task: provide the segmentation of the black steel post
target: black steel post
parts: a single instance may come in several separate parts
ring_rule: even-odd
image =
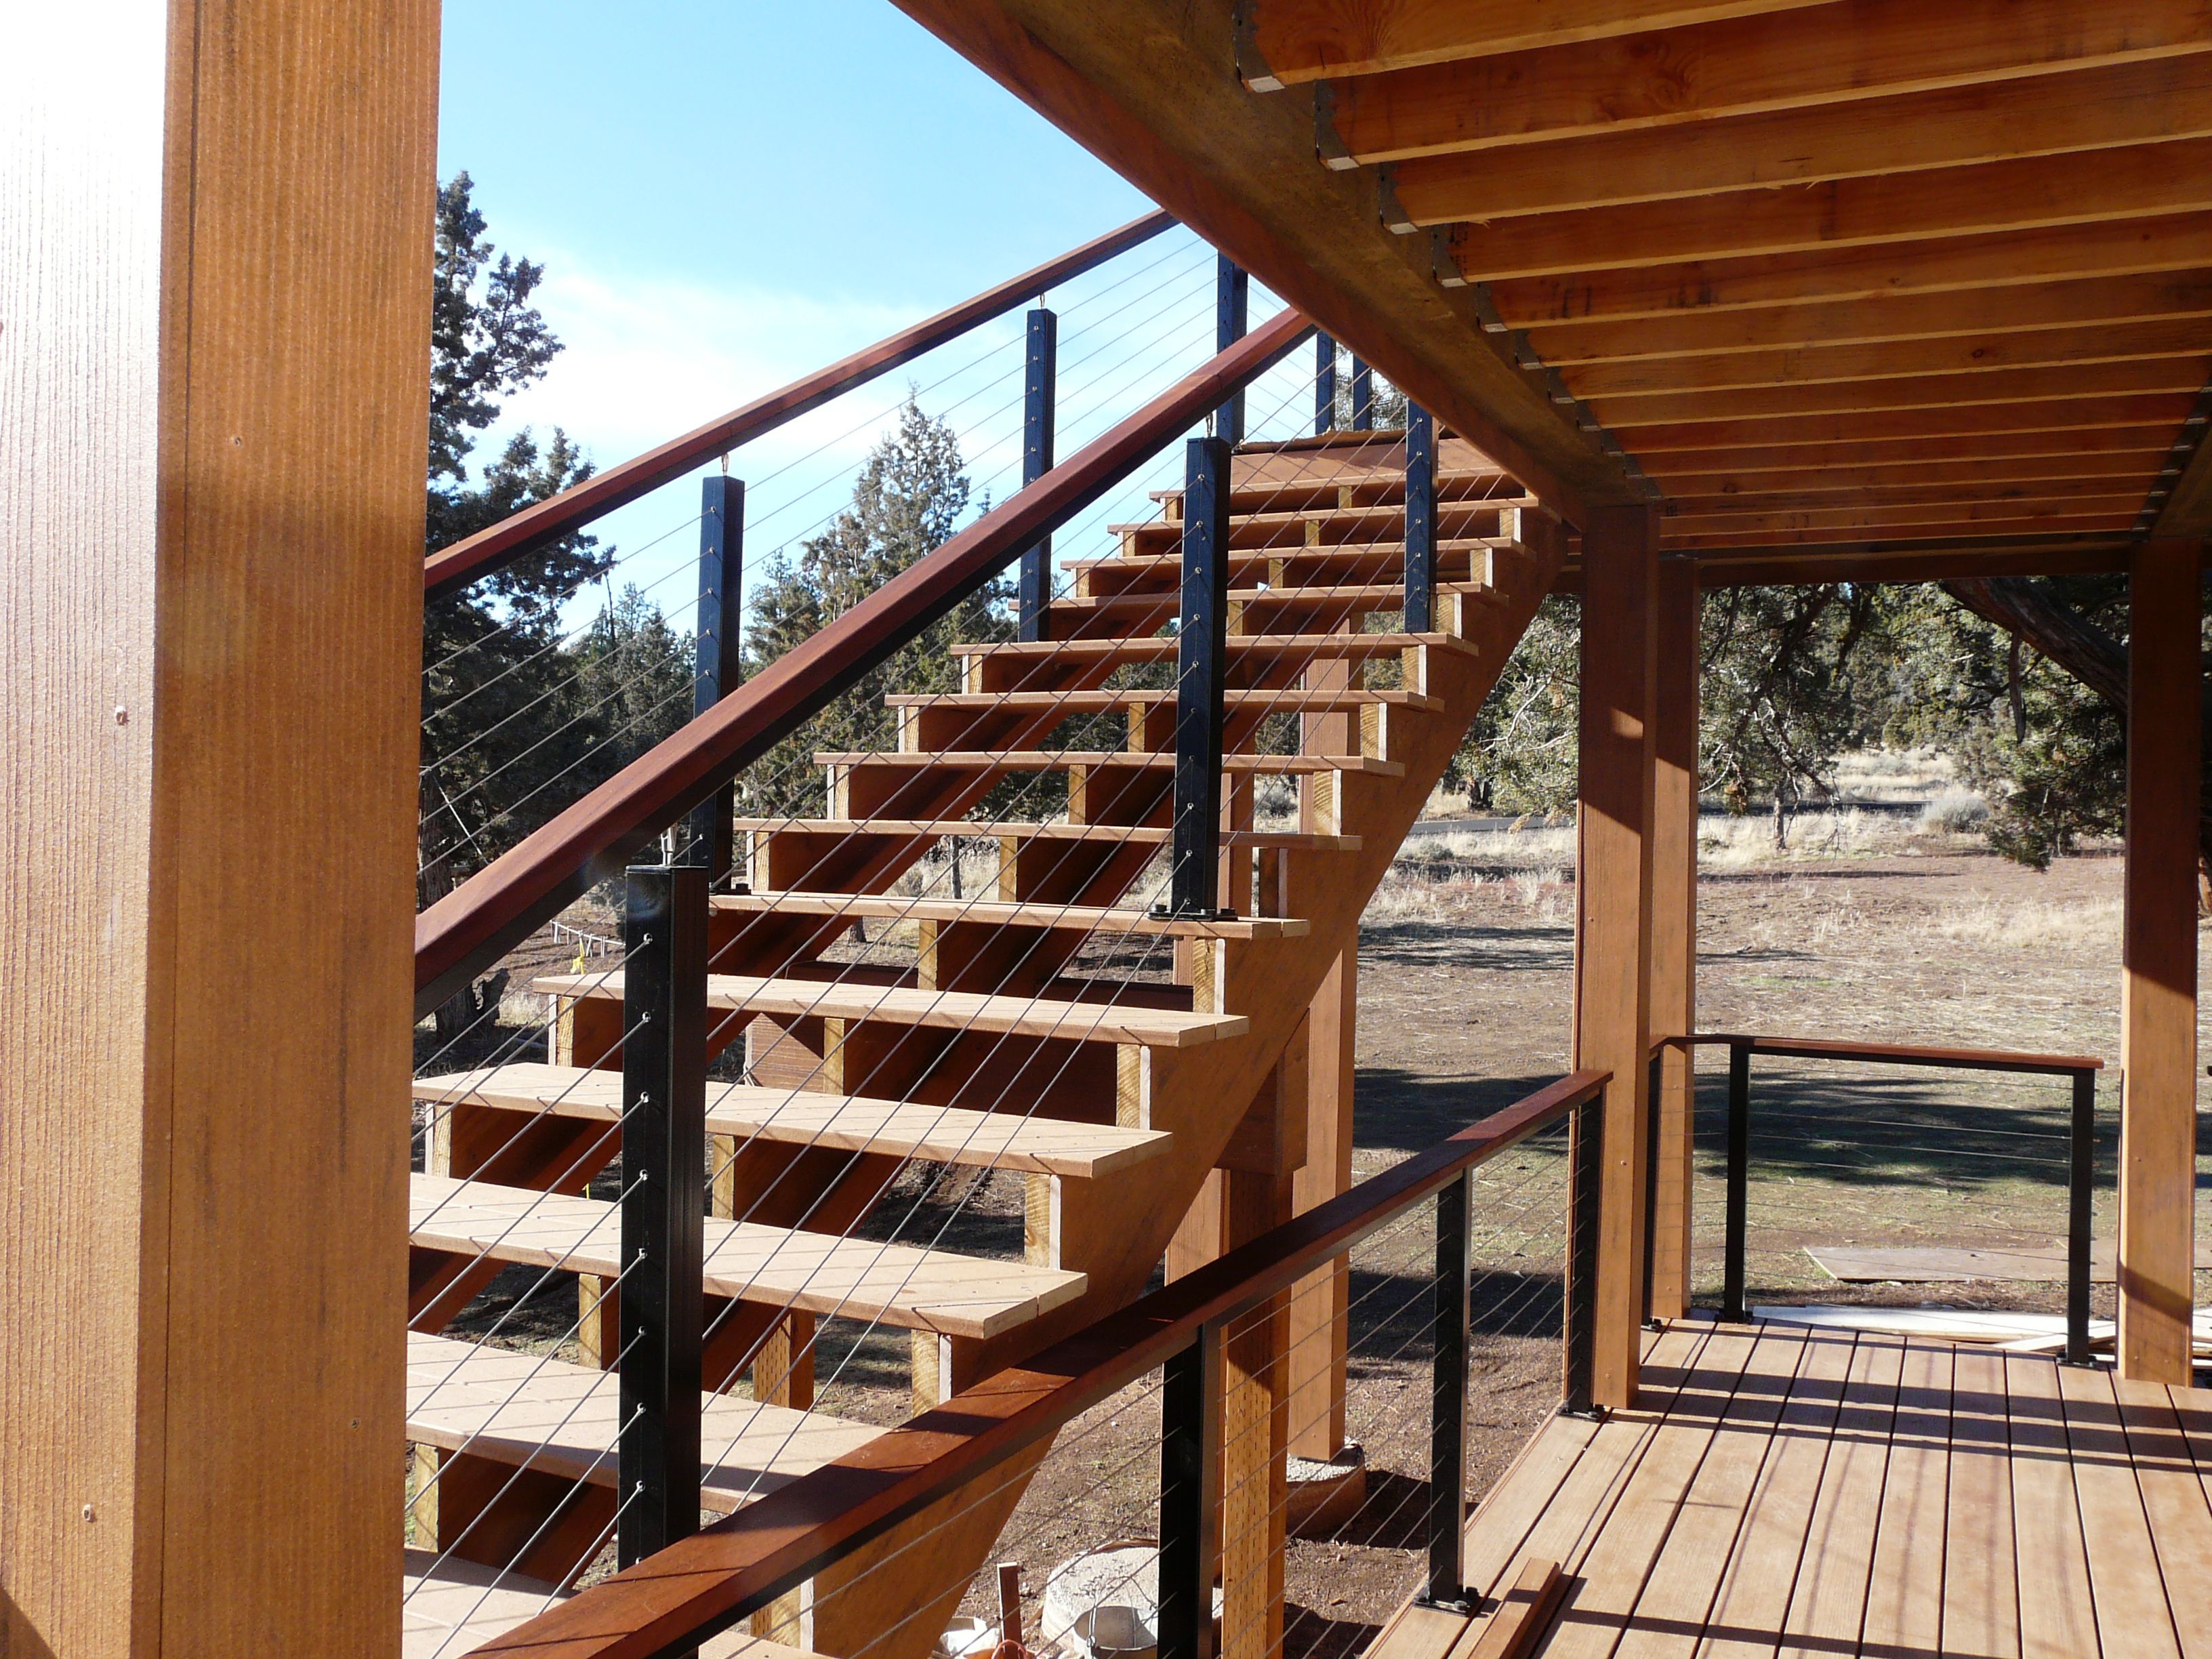
[[[1405,489],[1404,631],[1409,634],[1428,633],[1433,629],[1437,539],[1436,444],[1434,422],[1428,412],[1418,406],[1408,406]]]
[[[1226,349],[1248,332],[1249,274],[1224,256],[1218,256],[1217,284],[1217,351]],[[1215,434],[1233,447],[1244,441],[1245,393],[1240,389],[1216,412]]]
[[[1437,1193],[1431,1445],[1427,1526],[1429,1564],[1425,1602],[1455,1608],[1468,1601],[1464,1561],[1465,1484],[1469,1350],[1469,1311],[1471,1173],[1463,1173]]]
[[[1373,429],[1375,411],[1372,375],[1370,367],[1355,354],[1352,358],[1351,376],[1352,427],[1354,430],[1367,431]]]
[[[633,866],[628,872],[625,918],[623,1085],[622,1159],[618,1474],[617,1555],[625,1567],[697,1530],[700,1516],[708,873],[696,866]]]
[[[1057,325],[1055,313],[1040,305],[1028,313],[1027,321],[1022,483],[1025,488],[1049,471],[1054,465]],[[1026,642],[1042,640],[1051,594],[1051,538],[1048,535],[1023,552],[1018,577],[1019,638]]]
[[[1724,1275],[1722,1319],[1727,1322],[1743,1323],[1749,1318],[1746,1304],[1746,1258],[1747,1238],[1747,1192],[1749,1152],[1749,1047],[1744,1043],[1730,1044],[1726,1166],[1726,1201]]]
[[[1648,1329],[1656,1329],[1659,1324],[1653,1317],[1657,1198],[1659,1187],[1660,1120],[1663,1048],[1655,1048],[1649,1063],[1647,1074],[1648,1107],[1646,1120],[1646,1167],[1641,1301],[1642,1324]]]
[[[1231,453],[1228,442],[1217,437],[1188,441],[1182,524],[1182,601],[1179,627],[1170,914],[1183,916],[1220,915],[1218,855],[1224,696],[1227,555]]]
[[[695,621],[695,719],[706,713],[742,682],[740,607],[744,486],[741,479],[711,475],[702,481],[697,608]],[[690,863],[703,863],[711,883],[723,880],[733,869],[734,782],[722,785],[691,814],[685,858]]]
[[[1324,435],[1335,430],[1337,343],[1333,337],[1324,334],[1316,334],[1316,367],[1315,387],[1315,436]]]
[[[1598,1415],[1594,1392],[1599,1254],[1603,1166],[1603,1097],[1601,1094],[1576,1109],[1571,1127],[1570,1229],[1565,1291],[1565,1370],[1562,1410],[1565,1414],[1587,1417]]]
[[[1164,1367],[1158,1530],[1157,1659],[1212,1659],[1212,1583],[1219,1547],[1222,1338],[1218,1322],[1201,1325],[1191,1344],[1166,1360]]]
[[[2067,1317],[2064,1360],[2069,1365],[2085,1366],[2091,1364],[2088,1334],[2092,1265],[2092,1201],[2094,1176],[2095,1073],[2083,1068],[2072,1073],[2072,1106],[2069,1142]]]

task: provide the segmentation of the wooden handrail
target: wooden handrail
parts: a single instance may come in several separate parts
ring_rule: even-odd
[[[1291,1285],[1450,1181],[1599,1097],[1611,1074],[1583,1071],[1565,1078],[1067,1338],[705,1528],[546,1611],[475,1651],[526,1659],[653,1659],[715,1634],[939,1499],[1054,1433],[1074,1417],[1144,1376],[1189,1343],[1201,1324],[1231,1317]]]
[[[1097,501],[1134,468],[1306,339],[1312,326],[1286,309],[970,526],[562,812],[418,915],[416,928],[416,1018],[423,1018],[599,880],[620,870],[631,854],[943,617],[1030,545]]]
[[[1156,210],[667,442],[600,472],[426,558],[425,597],[437,599],[555,541],[699,465],[902,365],[967,331],[1163,233],[1176,223],[1171,215]]]
[[[1756,1054],[1777,1056],[2054,1075],[2103,1070],[2106,1062],[2097,1057],[1983,1049],[1887,1044],[1746,1034],[1698,1033],[1656,1039],[1653,1047],[1693,1048],[1698,1046],[1741,1047]]]

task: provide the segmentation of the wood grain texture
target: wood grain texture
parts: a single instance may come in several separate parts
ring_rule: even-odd
[[[1698,746],[1700,598],[1694,564],[1668,561],[1658,569],[1655,684],[1650,1028],[1655,1038],[1685,1035],[1696,1030],[1698,830],[1701,778]],[[1684,1316],[1688,1310],[1694,1055],[1683,1048],[1669,1048],[1662,1054],[1657,1148],[1659,1164],[1654,1184],[1652,1313],[1662,1319]]]
[[[2119,1364],[2123,1376],[2148,1382],[2185,1384],[2190,1380],[2197,1110],[2197,811],[2201,684],[2199,545],[2192,540],[2148,542],[2136,554],[2130,573],[2128,786],[2122,1020],[2123,1098],[2119,1176]]]
[[[8,656],[30,670],[9,701],[5,814],[15,924],[0,957],[8,1043],[0,1152],[17,1180],[7,1206],[0,1410],[51,1431],[13,1436],[0,1469],[0,1554],[9,1562],[0,1646],[27,1653],[396,1650],[402,1544],[396,1521],[409,1021],[404,996],[412,837],[437,16],[420,0],[258,8],[189,0],[169,7],[118,3],[44,15],[11,42],[6,113],[5,405],[11,476],[5,488]]]
[[[1584,532],[1582,560],[1586,580],[1583,623],[1573,1065],[1611,1073],[1603,1116],[1604,1185],[1600,1227],[1595,1399],[1609,1408],[1635,1402],[1642,1302],[1653,908],[1654,713],[1658,607],[1656,516],[1650,509],[1623,509],[1598,514]]]

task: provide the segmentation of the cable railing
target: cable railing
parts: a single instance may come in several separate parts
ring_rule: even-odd
[[[1014,1115],[1024,1119],[1035,1111],[1036,1102],[1049,1095],[1057,1081],[1065,1079],[1066,1067],[1073,1064],[1077,1042],[1116,1016],[1116,1010],[1125,1003],[1127,994],[1123,986],[1138,982],[1133,974],[1125,981],[1117,981],[1106,988],[1104,996],[1096,1001],[1097,1012],[1090,1027],[1064,1030],[1060,1034],[1071,1046],[1067,1057],[1060,1063],[1060,1072],[1052,1075],[1018,1075],[1000,1086],[995,1097],[984,1101],[970,1100],[963,1103],[969,1108],[969,1122],[952,1138],[964,1137],[961,1146],[953,1149],[956,1152],[966,1150],[982,1132],[982,1125],[992,1119]],[[529,1187],[568,1189],[593,1178],[593,1170],[605,1166],[617,1142],[630,1139],[622,1132],[635,1122],[631,1115],[635,1107],[626,1088],[622,1115],[601,1127],[581,1128],[565,1143],[551,1162],[541,1159],[539,1166],[527,1183]],[[577,1320],[562,1337],[562,1341],[576,1337],[581,1326],[605,1316],[610,1304],[616,1302],[630,1280],[638,1259],[634,1252],[625,1246],[611,1258],[616,1268],[611,1273],[587,1275],[587,1282],[579,1285],[582,1303]],[[825,1213],[823,1206],[830,1200],[838,1183],[834,1179],[819,1184],[819,1189],[805,1200],[805,1206],[793,1214],[787,1207],[774,1218],[787,1229],[784,1241],[776,1247],[778,1252],[795,1247],[793,1242],[802,1237],[808,1227],[817,1229],[817,1236],[851,1237],[853,1222],[849,1218]],[[1318,659],[1315,648],[1304,648],[1301,654],[1287,659],[1288,673],[1279,677],[1279,682],[1273,690],[1262,685],[1253,693],[1262,699],[1260,706],[1251,710],[1245,722],[1244,736],[1248,738],[1260,722],[1273,714],[1297,709],[1299,693],[1291,689],[1304,679],[1307,669]],[[1042,948],[1042,939],[1015,953],[1013,960],[1005,965],[992,988],[1027,996],[1033,1003],[1053,989],[1047,966],[1031,961]],[[429,1304],[433,1309],[449,1306],[452,1303],[466,1300],[466,1268],[483,1267],[488,1259],[495,1259],[495,1247],[532,1224],[536,1206],[534,1202],[521,1206],[501,1223],[502,1230],[495,1237],[477,1247],[472,1260],[465,1265],[465,1272],[450,1280],[445,1290],[451,1294]],[[547,1119],[561,1117],[565,1102],[558,1097],[543,1103],[536,1114],[525,1117],[507,1137],[504,1144],[478,1148],[469,1161],[496,1176],[502,1160],[516,1151],[517,1146]],[[635,1482],[624,1481],[620,1485],[621,1498],[599,1528],[601,1534],[610,1535],[637,1523],[641,1514],[639,1490]],[[1296,495],[1303,475],[1294,467],[1287,477],[1279,477],[1263,495],[1247,491],[1238,495],[1239,512],[1265,512],[1273,501]],[[626,1215],[635,1200],[647,1193],[671,1191],[670,1176],[665,1175],[657,1185],[649,1175],[641,1181],[633,1175],[632,1159],[625,1156],[620,1187],[611,1195],[618,1200],[632,1200],[617,1205]],[[787,1092],[794,1099],[824,1082],[823,1072],[843,1060],[842,1069],[850,1068],[851,1060],[839,1053],[841,1048],[853,1040],[849,1034],[826,1046],[812,1072]],[[1355,623],[1363,608],[1371,612],[1376,607],[1355,599],[1332,600],[1316,612],[1321,634],[1331,634],[1346,623]],[[737,1332],[739,1340],[733,1362],[726,1358],[725,1366],[733,1374],[760,1364],[765,1348],[772,1332],[750,1337],[741,1328]],[[611,1058],[614,1048],[623,1047],[626,1063],[628,1053],[623,1039],[635,1039],[651,1026],[651,1020],[641,1014],[635,1018],[626,1011],[613,1043],[605,1045],[605,1052],[593,1055],[577,1051],[578,1057],[587,1061],[595,1057],[603,1061]],[[746,1216],[774,1209],[779,1189],[791,1178],[790,1170],[797,1167],[795,1161],[768,1182],[765,1188],[750,1194]],[[1008,1033],[976,1032],[971,1021],[949,1018],[939,1022],[939,1029],[950,1029],[957,1041],[981,1036],[990,1048],[1001,1048],[1011,1040]],[[1223,900],[1236,899],[1238,890],[1237,882],[1224,878],[1212,895],[1212,902],[1184,903],[1185,919],[1209,910],[1218,912]],[[1187,849],[1182,859],[1171,861],[1171,868],[1177,864],[1186,872],[1219,870],[1223,845],[1217,844],[1211,854],[1193,858]],[[1072,694],[1066,688],[1047,684],[1051,678],[1043,665],[1053,659],[1048,655],[1023,672],[1025,678],[1043,676],[1037,682],[1042,694],[1058,701]],[[1041,923],[1075,916],[1084,908],[1071,899],[1060,902],[1056,911],[1051,904],[1044,906],[1041,914],[1032,912],[1032,919]],[[638,1352],[638,1336],[625,1325],[627,1334],[611,1343],[602,1343],[602,1355],[634,1356]],[[831,969],[829,980],[818,981],[827,989],[854,982],[852,965],[838,966],[825,955],[823,964]],[[896,1068],[891,1063],[900,1059],[899,1050],[914,1041],[910,1030],[897,1037],[890,1054],[875,1056],[873,1064],[877,1072]],[[1264,860],[1254,859],[1245,872],[1245,890],[1257,893],[1265,890]],[[1211,465],[1224,495],[1239,493],[1227,490],[1228,464],[1217,442],[1211,450]],[[538,1289],[551,1283],[569,1263],[557,1257],[538,1273]],[[1187,808],[1178,810],[1175,816],[1183,820],[1185,830],[1194,832],[1206,827],[1207,821],[1204,813],[1190,813]],[[743,1307],[741,1297],[726,1297],[715,1318],[716,1324],[731,1320]],[[433,1471],[425,1480],[418,1482],[413,1496],[418,1504],[428,1494],[434,1495],[440,1476]],[[495,1070],[499,1064],[514,1057],[523,1037],[530,1034],[524,1032],[505,1045],[504,1051],[490,1057],[494,1064],[487,1070]],[[823,883],[834,890],[847,890],[854,879],[849,871],[817,872],[836,877]],[[1166,956],[1164,933],[1153,936],[1146,945],[1143,955],[1154,959]],[[845,1310],[845,1304],[833,1296],[809,1318],[837,1316]],[[1103,931],[1100,923],[1081,920],[1072,931],[1079,942]],[[705,1176],[708,1184],[717,1186],[737,1154],[733,1148],[728,1158]],[[1235,389],[1223,381],[1206,385],[1203,394],[1207,400],[1217,400],[1225,392]],[[1146,878],[1144,871],[1158,861],[1150,858],[1132,875],[1121,879],[1119,885],[1141,884]],[[1189,541],[1205,540],[1205,532],[1193,530],[1187,512],[1184,526],[1178,533]],[[539,1536],[533,1531],[511,1559],[520,1563]],[[1127,825],[1128,841],[1139,846],[1146,845],[1138,834],[1144,827],[1141,822]],[[1223,672],[1217,647],[1213,664],[1204,676],[1218,683]],[[738,1016],[734,1012],[725,1016],[714,1035],[726,1040],[730,1034],[726,1028]],[[1182,655],[1185,643],[1177,636],[1170,636],[1166,641],[1171,655]],[[525,1469],[520,1466],[509,1478],[501,1493],[514,1487],[524,1480]],[[1224,717],[1217,710],[1214,718],[1216,744],[1222,744]],[[626,1558],[635,1554],[640,1547],[635,1536],[626,1541],[623,1553]],[[802,1350],[811,1346],[813,1339],[811,1334],[797,1337],[793,1346]],[[1187,506],[1193,494],[1190,477],[1186,477],[1181,494]],[[1279,318],[1275,323],[1263,326],[1262,333],[1284,329],[1286,319]],[[497,1322],[482,1334],[495,1337],[504,1334],[501,1322]],[[432,1137],[437,1133],[444,1119],[434,1117],[427,1127]],[[671,1508],[662,1505],[663,1516],[681,1515],[681,1502]],[[828,1150],[811,1141],[799,1150],[804,1153]],[[1212,538],[1217,550],[1226,550],[1225,538],[1217,534]],[[620,1420],[625,1428],[636,1420],[635,1413],[626,1413]],[[794,946],[789,955],[793,962],[808,952]],[[942,1136],[931,1151],[939,1155],[945,1150]],[[512,1304],[509,1312],[520,1308],[527,1299],[526,1294]],[[702,1344],[712,1340],[715,1333],[711,1328],[702,1334]],[[1291,329],[1283,349],[1296,343],[1296,330]],[[611,967],[595,976],[605,985],[608,973],[617,970]],[[848,1162],[856,1164],[866,1155],[854,1151]],[[797,888],[805,885],[803,881],[784,881],[782,886]],[[947,1217],[943,1227],[950,1227],[958,1213],[957,1206],[952,1215]],[[441,1531],[440,1544],[449,1551],[453,1547]],[[796,1425],[783,1432],[786,1439],[800,1431]],[[755,1370],[756,1399],[759,1396],[760,1374]],[[1067,751],[1056,751],[1049,758],[1064,760]],[[556,1431],[568,1421],[567,1418],[550,1426]],[[1194,405],[1195,412],[1202,413],[1207,404],[1202,402]],[[550,1516],[538,1524],[541,1530],[553,1522]],[[1181,424],[1187,426],[1195,416],[1186,413]],[[946,873],[957,868],[957,861],[947,861]],[[1018,696],[1022,682],[1017,680],[1011,694]],[[580,1398],[571,1408],[572,1413],[584,1407]],[[1170,885],[1166,872],[1161,872],[1160,884]],[[1194,562],[1203,568],[1211,562],[1202,557]],[[1230,353],[1250,349],[1232,344]],[[956,907],[956,914],[966,914],[969,908]],[[872,1327],[878,1315],[866,1315]],[[1243,739],[1237,738],[1226,745],[1231,749]],[[762,1270],[774,1265],[774,1253]],[[1047,714],[1033,716],[1036,720],[1048,720]],[[653,1091],[647,1088],[642,1092],[648,1100]],[[629,988],[626,981],[623,987],[625,1004]],[[1299,397],[1305,395],[1303,385],[1295,392]],[[1227,840],[1232,842],[1237,832],[1232,829]],[[1333,370],[1334,352],[1327,361]],[[1054,872],[1048,869],[1042,872],[1048,877]],[[939,1238],[932,1243],[940,1242],[944,1228],[939,1228]],[[1024,803],[1018,799],[1015,811]],[[473,1443],[464,1441],[461,1450]],[[501,1314],[500,1322],[504,1322],[508,1314]],[[980,1112],[972,1109],[980,1105],[985,1109]],[[1033,793],[1032,786],[1025,786],[1025,790]],[[1213,585],[1218,593],[1220,580]],[[1080,876],[1087,872],[1079,871],[1071,873]],[[516,1383],[515,1391],[519,1393],[522,1383]],[[1038,981],[1042,980],[1042,989],[1037,988]],[[466,1536],[466,1528],[461,1529],[461,1536]],[[1026,803],[1034,810],[1034,800]],[[1187,557],[1186,566],[1194,562]],[[1040,482],[1050,483],[1049,476]],[[890,861],[898,861],[896,854]],[[666,1024],[659,1030],[672,1029]],[[872,757],[856,757],[863,761]],[[563,1092],[572,1085],[563,1085]],[[1255,907],[1264,911],[1264,905]],[[703,972],[697,976],[703,981]],[[1268,584],[1261,582],[1263,591]]]
[[[734,1516],[676,1541],[478,1650],[557,1659],[646,1659],[682,1652],[736,1625],[956,1493],[988,1502],[994,1472],[1014,1468],[1077,1417],[1161,1370],[1158,1649],[1164,1659],[1195,1659],[1221,1537],[1215,1517],[1239,1495],[1222,1482],[1223,1399],[1216,1369],[1255,1311],[1426,1200],[1435,1199],[1437,1273],[1419,1299],[1431,1299],[1430,1479],[1420,1494],[1425,1593],[1452,1604],[1467,1601],[1464,1468],[1473,1171],[1600,1100],[1607,1075],[1584,1072],[1565,1079],[994,1376],[897,1428],[760,1498]],[[1595,1327],[1597,1152],[1602,1139],[1587,1121],[1577,1126],[1567,1203],[1570,1239],[1564,1273],[1561,1409],[1588,1412]]]

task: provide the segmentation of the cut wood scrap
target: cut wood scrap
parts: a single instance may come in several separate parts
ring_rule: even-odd
[[[1829,1276],[1843,1282],[1959,1282],[1982,1279],[2027,1282],[2061,1282],[2069,1277],[2068,1249],[2063,1240],[2044,1244],[2014,1247],[1904,1247],[1808,1246],[1804,1253]],[[2092,1279],[2110,1284],[2116,1279],[2116,1248],[2112,1243],[2100,1240],[2091,1246]],[[2212,1270],[2212,1239],[2198,1243],[2196,1265],[2199,1271]]]
[[[1524,1562],[1514,1583],[1485,1618],[1475,1621],[1451,1659],[1523,1659],[1534,1653],[1556,1616],[1568,1586],[1559,1561],[1531,1559]]]
[[[1993,1343],[2044,1337],[2056,1332],[2063,1337],[2065,1322],[2062,1316],[1924,1306],[1904,1308],[1814,1304],[1754,1305],[1750,1311],[1754,1321],[1801,1324],[1813,1327],[1923,1337],[1948,1341]]]
[[[706,1220],[703,1287],[711,1295],[748,1303],[979,1339],[999,1335],[1082,1295],[1085,1275],[924,1249],[710,1218]],[[410,1177],[410,1243],[417,1249],[617,1279],[622,1271],[620,1207],[597,1200],[416,1173]]]
[[[617,1485],[616,1447],[622,1419],[619,1377],[615,1372],[441,1336],[410,1332],[405,1422],[407,1440],[605,1486]],[[702,1508],[723,1515],[876,1438],[880,1428],[711,1391],[703,1396]]]
[[[963,1166],[1017,1170],[1087,1179],[1128,1168],[1168,1150],[1172,1139],[1164,1132],[1073,1122],[1034,1116],[709,1080],[705,1127],[710,1134],[915,1158]],[[623,1080],[619,1071],[515,1062],[495,1067],[416,1079],[415,1098],[436,1106],[458,1104],[614,1121],[621,1117]]]
[[[1075,1041],[1179,1048],[1245,1035],[1249,1023],[1241,1016],[1205,1014],[1104,1002],[1060,1002],[1047,1000],[859,984],[715,975],[707,983],[710,1009],[794,1018],[823,1017]],[[532,981],[532,989],[556,997],[620,1000],[625,977],[617,972],[544,976]]]

